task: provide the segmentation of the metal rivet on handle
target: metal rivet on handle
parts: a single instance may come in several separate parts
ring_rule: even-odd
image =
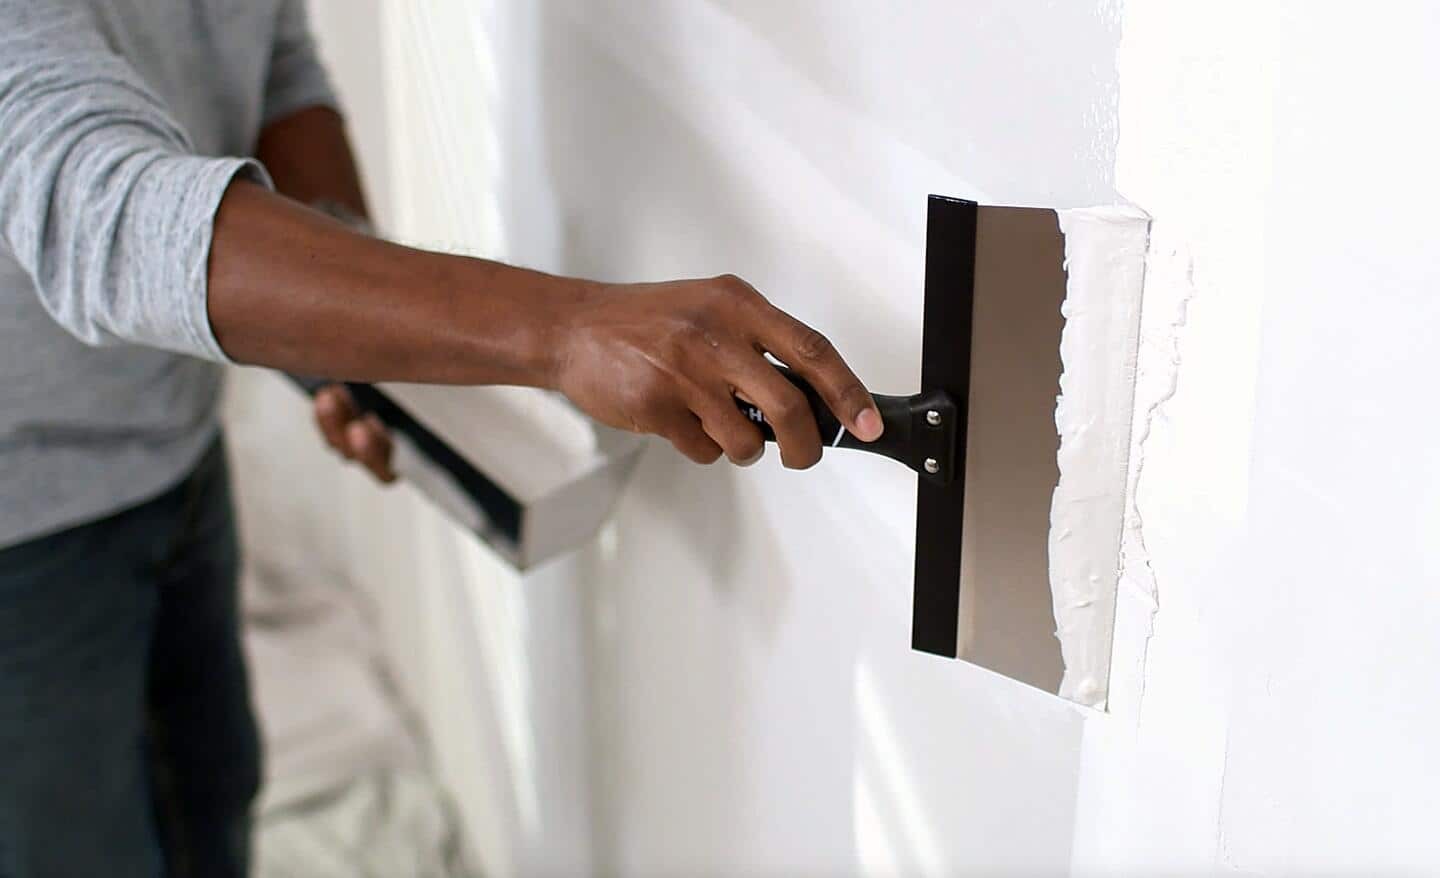
[[[924,462],[924,467],[927,473],[936,474],[939,472],[940,468],[939,462],[933,458],[927,458]]]
[[[926,414],[926,421],[931,426],[940,426],[942,422],[942,417],[939,411],[933,410],[929,410]]]

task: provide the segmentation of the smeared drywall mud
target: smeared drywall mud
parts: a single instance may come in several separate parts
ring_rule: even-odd
[[[1057,634],[1065,667],[1059,695],[1083,705],[1103,709],[1106,703],[1121,563],[1121,539],[1126,518],[1142,297],[1150,221],[1148,216],[1134,207],[1104,207],[1058,211],[1065,242],[1067,290],[1063,311],[1066,322],[1061,341],[1062,377],[1055,418],[1061,442],[1058,458],[1060,477],[1052,502],[1049,544],[1049,567]]]
[[[1187,250],[1168,240],[1163,228],[1158,235],[1152,232],[1146,264],[1148,297],[1140,328],[1130,460],[1126,492],[1125,527],[1122,541],[1119,591],[1128,602],[1131,627],[1141,632],[1140,647],[1130,658],[1135,663],[1127,677],[1134,682],[1136,699],[1143,697],[1148,649],[1160,603],[1159,587],[1144,533],[1144,520],[1138,499],[1146,461],[1146,443],[1164,406],[1178,390],[1180,362],[1179,339],[1187,320],[1189,303],[1194,294],[1193,262]]]

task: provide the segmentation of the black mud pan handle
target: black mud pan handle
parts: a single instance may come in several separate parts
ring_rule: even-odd
[[[456,446],[454,437],[433,429],[411,411],[408,403],[373,385],[286,374],[287,379],[312,396],[325,386],[340,383],[347,389],[358,412],[375,415],[390,431],[395,447],[394,469],[455,521],[472,532],[516,569],[525,570],[583,544],[603,523],[629,476],[643,444],[639,438],[592,424],[596,441],[595,458],[538,493],[516,490],[513,485]]]
[[[335,382],[325,379],[287,374],[288,378],[312,397],[323,387],[338,383],[346,388],[357,411],[362,414],[373,414],[385,425],[395,440],[410,443],[432,469],[430,474],[448,481],[453,489],[442,498],[435,498],[457,519],[480,534],[506,557],[512,559],[518,556],[522,533],[523,506],[520,501],[463,457],[450,445],[420,422],[382,390],[370,384],[355,382]],[[455,503],[462,496],[465,502]]]

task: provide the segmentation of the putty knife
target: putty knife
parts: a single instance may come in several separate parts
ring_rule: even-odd
[[[875,396],[886,427],[881,439],[869,446],[845,432],[811,387],[787,373],[810,400],[827,445],[876,453],[899,461],[918,474],[911,647],[924,652],[966,659],[1054,693],[1063,670],[1056,638],[1047,565],[1050,504],[1058,479],[1055,407],[1061,372],[1060,349],[1066,281],[1063,241],[1055,210],[981,206],[971,201],[933,196],[929,199],[920,393],[907,397]],[[742,401],[741,409],[761,423],[764,415]]]

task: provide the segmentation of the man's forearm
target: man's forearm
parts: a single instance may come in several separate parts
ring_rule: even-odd
[[[259,186],[237,181],[225,195],[216,219],[209,271],[208,313],[218,342],[228,355],[239,362],[346,380],[396,380],[434,383],[552,385],[553,357],[564,310],[584,297],[588,284],[475,259],[420,251],[373,239]]]
[[[209,312],[213,330],[226,353],[238,361],[338,379],[542,385],[547,383],[553,341],[545,338],[557,324],[553,310],[579,293],[581,283],[472,259],[416,251],[359,235],[255,186],[236,183],[226,195],[217,218],[210,268]],[[256,153],[269,172],[279,194],[294,201],[368,219],[367,205],[342,117],[332,109],[316,106],[270,124],[261,134]]]

